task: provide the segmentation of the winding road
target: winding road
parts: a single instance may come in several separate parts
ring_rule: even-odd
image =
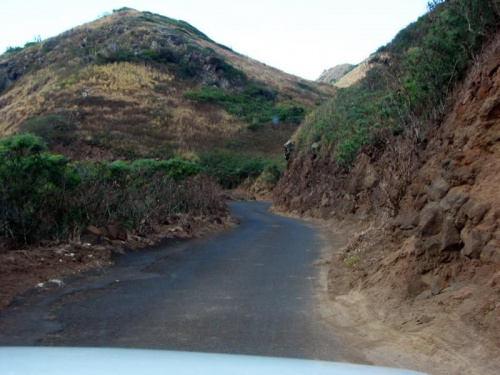
[[[241,225],[224,233],[188,241],[169,241],[146,251],[128,253],[119,257],[113,267],[69,282],[42,295],[28,298],[26,302],[0,312],[0,345],[27,345],[117,347],[212,352],[359,362],[344,345],[340,337],[321,319],[316,296],[318,285],[318,271],[314,264],[319,258],[322,243],[318,233],[305,222],[268,213],[269,203],[253,202],[235,202],[230,205],[233,216],[239,219]]]

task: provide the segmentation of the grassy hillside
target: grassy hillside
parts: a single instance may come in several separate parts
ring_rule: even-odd
[[[399,33],[391,43],[381,48],[369,61],[370,68],[358,82],[346,88],[342,88],[334,98],[311,115],[294,136],[298,149],[302,152],[307,152],[312,144],[320,142],[321,157],[335,161],[341,168],[350,169],[353,165],[362,145],[383,146],[388,139],[405,131],[410,133],[417,143],[426,141],[421,137],[426,121],[441,115],[445,107],[447,96],[463,77],[484,42],[498,26],[500,20],[498,1],[481,1],[450,0],[433,2],[430,12]]]
[[[126,8],[39,43],[29,43],[23,48],[11,48],[0,57],[0,135],[20,132],[31,132],[41,136],[53,150],[75,159],[102,159],[150,157],[163,158],[189,151],[202,152],[219,148],[261,154],[276,154],[307,112],[329,97],[333,90],[329,87],[297,78],[238,54],[216,43],[187,23],[147,12],[140,12]]]

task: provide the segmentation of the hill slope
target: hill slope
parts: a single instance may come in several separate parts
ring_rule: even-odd
[[[431,12],[400,32],[392,42],[378,51],[387,55],[388,59],[375,57],[376,64],[355,84],[340,90],[333,100],[311,115],[294,136],[295,149],[275,193],[278,207],[285,211],[333,220],[334,224],[329,233],[343,233],[342,245],[329,247],[325,263],[331,298],[348,310],[346,324],[359,327],[365,335],[378,324],[381,331],[397,330],[402,336],[424,341],[423,362],[432,363],[441,352],[461,353],[460,370],[439,363],[431,370],[441,373],[497,373],[500,336],[498,332],[500,287],[500,202],[498,198],[500,161],[500,12],[496,2],[454,0],[438,4]],[[461,345],[464,339],[473,344],[468,347]],[[376,313],[363,316],[363,310]]]
[[[331,95],[332,88],[292,76],[236,53],[216,43],[187,23],[150,13],[124,8],[98,20],[75,28],[41,43],[28,45],[22,49],[12,49],[0,57],[0,135],[26,130],[41,135],[53,149],[73,158],[165,157],[174,152],[190,150],[198,151],[216,148],[235,148],[251,152],[276,153],[308,110]]]
[[[334,84],[346,74],[353,68],[354,68],[354,65],[350,64],[341,64],[336,66],[329,69],[323,71],[323,72],[320,76],[316,81],[318,82],[322,82],[332,84]]]

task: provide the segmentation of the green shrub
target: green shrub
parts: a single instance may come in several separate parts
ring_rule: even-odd
[[[358,263],[360,259],[357,257],[349,257],[344,260],[344,264],[348,267],[353,267]]]
[[[153,50],[148,49],[140,51],[139,56],[141,59],[155,61],[161,61],[162,59],[162,57],[159,52]]]
[[[140,60],[132,51],[126,50],[120,50],[116,52],[109,53],[105,55],[100,54],[97,59],[96,62],[98,64],[104,64],[120,62],[136,62]]]
[[[62,156],[49,154],[45,142],[31,133],[0,139],[0,236],[8,236],[17,246],[36,242],[42,239],[52,239],[63,238],[78,232],[89,224],[101,226],[111,221],[119,221],[124,229],[142,231],[155,222],[162,221],[167,214],[175,212],[192,212],[198,214],[209,214],[220,210],[222,202],[216,184],[212,179],[200,175],[202,169],[199,164],[179,159],[161,160],[143,159],[130,163],[122,161],[104,162],[83,162],[71,164]]]
[[[186,161],[178,158],[175,158],[159,162],[158,165],[159,166],[158,170],[164,172],[166,176],[170,177],[176,181],[180,181],[185,180],[190,177],[198,174],[202,172],[202,167],[197,163]]]
[[[218,56],[210,57],[210,64],[214,66],[216,72],[222,72],[223,76],[229,80],[233,81],[237,80],[243,83],[246,83],[247,78],[244,72],[235,68],[224,60],[224,59]]]
[[[252,157],[226,151],[217,151],[201,155],[201,165],[203,166],[205,173],[215,177],[221,186],[227,189],[231,189],[236,187],[249,178],[256,178],[263,172],[266,162],[258,157]]]
[[[19,243],[28,243],[35,239],[47,236],[58,236],[67,229],[67,218],[68,212],[64,209],[66,192],[74,189],[79,182],[79,178],[68,166],[67,160],[61,156],[45,153],[46,145],[37,137],[30,134],[0,139],[0,233],[8,236]]]
[[[256,83],[250,83],[241,93],[230,93],[218,88],[203,87],[199,92],[190,92],[183,94],[186,98],[199,101],[217,104],[221,106],[229,113],[239,117],[251,125],[248,127],[252,130],[256,130],[276,119],[280,122],[284,122],[297,124],[301,122],[306,113],[305,109],[297,105],[290,103],[277,103],[277,91],[266,87]]]
[[[279,181],[283,174],[283,167],[276,164],[270,164],[265,167],[262,173],[261,177],[264,182],[274,185],[275,184]]]

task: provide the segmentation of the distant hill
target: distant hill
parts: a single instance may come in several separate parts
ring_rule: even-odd
[[[31,132],[42,136],[53,150],[75,159],[101,159],[148,157],[165,157],[176,152],[203,151],[224,148],[257,153],[273,154],[281,151],[282,145],[309,111],[328,99],[334,91],[331,86],[298,78],[239,54],[215,42],[188,23],[150,13],[124,8],[95,21],[75,28],[40,43],[29,43],[23,48],[12,48],[0,56],[0,135],[22,132]]]
[[[383,53],[378,53],[372,55],[357,65],[344,64],[325,70],[322,75],[315,81],[325,83],[329,83],[336,87],[341,88],[349,87],[358,82],[365,77],[368,70],[369,70],[379,62],[388,58],[388,55]]]
[[[323,71],[323,72],[320,76],[316,81],[316,82],[320,82],[325,83],[334,84],[353,68],[355,67],[354,65],[350,64],[341,64],[336,66],[329,69]]]
[[[355,66],[348,72],[344,75],[337,81],[334,84],[334,86],[341,88],[349,87],[354,84],[358,82],[366,76],[367,71],[371,69],[372,67],[376,65],[375,61],[379,61],[380,58],[385,58],[388,56],[385,54],[374,54],[359,64]],[[373,57],[378,56],[378,59]]]

